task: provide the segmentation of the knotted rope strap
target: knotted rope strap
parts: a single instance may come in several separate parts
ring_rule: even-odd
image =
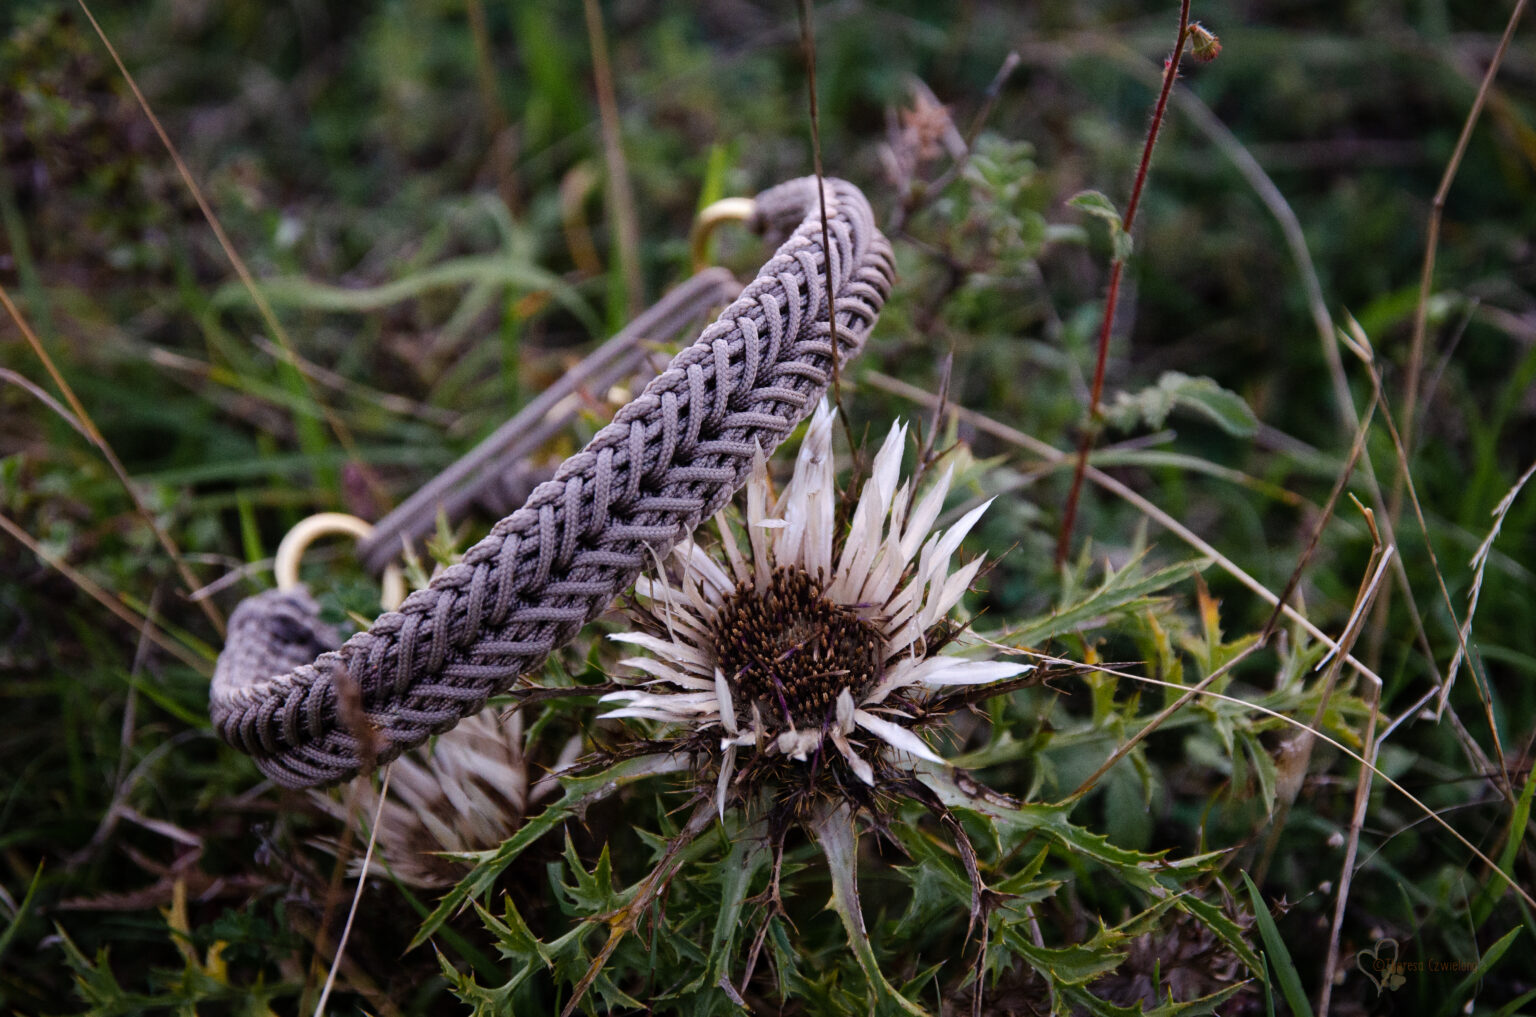
[[[754,227],[774,238],[793,232],[735,302],[578,453],[431,584],[329,653],[336,636],[318,621],[314,602],[304,593],[267,592],[242,602],[231,616],[228,642],[216,668],[209,705],[216,730],[280,784],[298,787],[336,782],[357,774],[365,747],[376,762],[387,761],[481,709],[487,699],[538,667],[632,584],[640,570],[667,552],[745,483],[755,455],[771,453],[830,384],[834,352],[826,283],[828,258],[835,297],[838,363],[860,351],[889,292],[893,273],[892,254],[863,195],[851,184],[829,178],[825,190],[831,250],[824,252],[815,178],[803,178],[759,194]],[[357,702],[371,744],[359,745],[358,718],[343,718],[342,701]]]

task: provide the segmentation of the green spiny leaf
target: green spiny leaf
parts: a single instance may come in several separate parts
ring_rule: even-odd
[[[1028,622],[1007,634],[1008,641],[1017,646],[1036,646],[1063,634],[1098,627],[1116,615],[1138,611],[1152,603],[1150,595],[1183,581],[1210,565],[1207,559],[1194,559],[1161,568],[1151,573],[1142,574],[1134,567],[1128,566],[1106,577],[1102,584],[1076,603],[1055,611],[1047,617]]]
[[[503,871],[533,843],[594,801],[615,791],[622,785],[675,769],[678,765],[673,757],[654,755],[624,761],[592,774],[561,778],[565,793],[560,800],[551,804],[539,815],[526,821],[516,833],[497,848],[457,856],[473,862],[475,868],[448,892],[424,922],[407,948],[412,950],[428,939],[439,926],[472,899],[477,899],[488,893]]]

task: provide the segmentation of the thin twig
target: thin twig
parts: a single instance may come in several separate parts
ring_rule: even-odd
[[[338,373],[296,354],[291,358],[298,369],[318,383],[339,393],[350,393],[359,399],[372,402],[391,413],[401,416],[413,416],[445,430],[454,428],[461,418],[461,414],[400,395],[379,390]],[[275,358],[287,355],[280,346],[261,336],[255,336],[254,341],[259,350]],[[191,369],[202,368],[207,371],[212,365],[202,365],[192,358],[182,358],[181,365]],[[152,355],[171,352],[156,347]]]
[[[1457,658],[1467,658],[1469,672],[1473,675],[1473,683],[1482,706],[1502,779],[1495,783],[1501,793],[1513,804],[1514,790],[1497,723],[1493,714],[1492,696],[1485,676],[1481,675],[1470,656],[1466,639],[1468,633],[1464,631],[1448,589],[1430,537],[1427,524],[1411,473],[1407,469],[1408,451],[1401,432],[1395,424],[1383,393],[1383,421],[1386,425],[1401,467],[1400,476],[1420,531],[1443,604],[1450,618],[1458,643]],[[1440,685],[1440,695],[1437,713],[1444,714],[1451,688],[1451,682],[1448,676]]]
[[[1341,423],[1351,430],[1357,429],[1359,423],[1336,338],[1336,331],[1300,221],[1282,193],[1253,155],[1197,94],[1189,90],[1181,90],[1172,97],[1180,110],[1232,164],[1275,220],[1301,281],[1309,312],[1328,368],[1335,409]],[[1138,54],[1127,54],[1139,66],[1146,63]]]
[[[1408,464],[1408,450],[1397,425],[1368,341],[1357,322],[1350,318],[1348,331],[1340,332],[1340,338],[1349,344],[1368,373],[1373,387],[1373,405],[1379,402],[1381,419],[1392,441],[1400,478],[1414,512],[1443,604],[1453,624],[1461,654],[1467,654],[1467,643],[1430,537],[1422,506]],[[1401,556],[1394,558],[1395,575],[1406,596],[1418,642],[1441,694],[1439,715],[1443,715],[1451,681],[1439,672]],[[1501,773],[1506,777],[1497,784],[1498,790],[1513,804],[1514,792],[1508,773],[1499,733],[1493,718],[1491,696],[1486,687],[1486,680],[1473,669],[1474,681],[1494,743]],[[1375,522],[1381,528],[1387,544],[1398,545],[1390,519],[1385,516],[1380,490],[1370,469],[1370,461],[1367,455],[1363,460],[1376,511]],[[1480,746],[1467,734],[1458,717],[1452,712],[1453,727],[1475,769],[1485,773],[1490,765]],[[1383,605],[1390,594],[1390,588],[1377,601],[1377,617],[1383,617]],[[1384,626],[1379,626],[1374,633],[1384,632]]]
[[[1360,779],[1355,787],[1355,807],[1349,823],[1349,842],[1344,851],[1344,860],[1339,869],[1339,896],[1334,908],[1332,929],[1328,935],[1328,953],[1323,965],[1323,985],[1318,991],[1317,1009],[1318,1017],[1328,1017],[1328,1009],[1332,1003],[1334,978],[1339,969],[1339,936],[1344,926],[1344,910],[1349,898],[1349,887],[1354,882],[1355,860],[1360,851],[1360,832],[1365,824],[1365,810],[1371,799],[1371,779],[1376,772],[1376,756],[1381,744],[1375,740],[1377,714],[1381,711],[1381,689],[1372,688],[1366,691],[1366,701],[1370,704],[1371,714],[1365,729],[1365,755],[1370,762],[1360,764]]]
[[[1335,408],[1340,424],[1353,433],[1358,433],[1362,417],[1355,407],[1339,344],[1350,346],[1367,365],[1374,359],[1362,334],[1352,337],[1339,331],[1329,313],[1300,222],[1280,191],[1250,152],[1192,91],[1175,91],[1172,100],[1228,159],[1272,215],[1280,229],[1300,277],[1328,371]],[[1436,684],[1443,683],[1402,555],[1394,556],[1394,577],[1407,602],[1415,641]],[[1394,521],[1367,446],[1360,456],[1359,469],[1386,543],[1397,544]],[[1103,47],[1104,51],[1129,68],[1150,77],[1152,72],[1140,55],[1119,45]],[[1390,589],[1377,600],[1378,617],[1390,599]],[[1383,629],[1377,628],[1371,632],[1373,639]],[[1358,333],[1358,326],[1351,320],[1350,326]]]
[[[1229,558],[1172,516],[1120,481],[1090,466],[1085,473],[1087,479],[1124,500],[1203,555],[1209,557],[1232,577],[1271,605],[1280,605],[1287,618],[1299,625],[1310,635],[1331,648],[1338,644],[1302,613],[1281,601],[1277,595]],[[1050,462],[1060,464],[1068,461],[1071,454],[978,412],[952,403],[949,411],[959,419],[983,432],[1025,449]],[[864,373],[863,380],[877,387],[931,408],[937,400],[933,395],[918,387],[877,371]],[[1344,660],[1367,680],[1380,684],[1382,679],[1369,667],[1351,655]]]
[[[4,287],[0,284],[0,300],[53,381],[72,409],[77,430],[83,428],[89,440],[99,451],[128,495],[139,515],[149,527],[176,569],[188,595],[202,585],[190,572],[177,545],[149,508],[129,476],[126,469],[54,362],[41,342]],[[212,602],[204,602],[200,606],[210,622],[221,636],[224,632],[224,618]]]
[[[1526,6],[1527,0],[1517,0],[1508,20],[1503,35],[1484,75],[1431,204],[1418,297],[1415,307],[1409,358],[1404,383],[1404,400],[1401,431],[1408,443],[1399,453],[1399,461],[1386,511],[1386,522],[1389,532],[1395,528],[1400,516],[1405,485],[1411,485],[1409,458],[1415,436],[1415,420],[1427,335],[1427,315],[1445,203],[1509,43]],[[1377,612],[1385,618],[1390,600],[1390,596],[1382,598]],[[1410,605],[1411,613],[1416,619],[1420,616],[1415,605]],[[1442,681],[1442,686],[1448,694],[1448,683]],[[1445,697],[1443,693],[1440,706],[1443,712]],[[1412,591],[1404,590],[1411,599]]]
[[[605,31],[598,0],[584,0],[584,10],[593,64],[593,74],[600,119],[606,174],[606,183],[616,257],[624,288],[626,319],[635,316],[643,306],[643,288],[640,270],[639,229],[623,144],[621,126]]]
[[[389,790],[391,768],[387,763],[383,770],[380,789],[369,838],[351,905],[329,969],[314,1011],[314,1017],[321,1017],[343,959],[345,950],[360,904],[361,896],[366,885],[380,826],[382,814]],[[338,857],[338,866],[345,863]]]
[[[1426,343],[1427,317],[1440,232],[1445,204],[1473,133],[1516,28],[1527,5],[1527,0],[1517,0],[1507,22],[1504,32],[1484,75],[1431,204],[1418,298],[1415,308],[1409,360],[1404,385],[1404,402],[1402,414],[1402,432],[1411,439]]]
[[[1313,729],[1320,729],[1337,685],[1343,652],[1351,649],[1358,638],[1371,603],[1375,600],[1388,564],[1396,551],[1392,545],[1383,545],[1371,511],[1356,503],[1364,515],[1373,538],[1373,547],[1352,610],[1343,628],[1337,647],[1329,652],[1319,666],[1327,666],[1311,724]],[[1279,811],[1268,821],[1269,836],[1252,873],[1255,884],[1262,885],[1290,812],[1295,794],[1282,796]],[[1295,744],[1285,753],[1288,766],[1297,774],[1297,791],[1309,765],[1316,738],[1308,731],[1302,733]],[[1379,695],[1380,685],[1366,683]]]
[[[625,905],[608,916],[609,937],[593,959],[584,975],[574,986],[570,997],[561,1013],[561,1017],[571,1017],[612,954],[625,937],[638,925],[641,915],[667,888],[684,861],[678,855],[713,823],[715,815],[713,804],[706,801],[698,807],[687,825],[672,838],[653,870],[633,888],[633,894]]]
[[[60,573],[132,628],[143,631],[149,639],[188,666],[206,675],[209,671],[209,662],[171,639],[157,628],[149,626],[145,617],[124,604],[117,598],[33,539],[27,531],[4,514],[0,514],[0,528],[26,547],[40,559]]]
[[[323,416],[338,441],[358,468],[374,494],[382,503],[389,504],[390,498],[373,471],[358,454],[350,431],[318,394],[298,366],[295,347],[247,265],[230,240],[196,180],[115,47],[98,22],[85,0],[78,0],[79,5],[123,77],[215,236],[217,242],[249,293],[261,317],[288,358],[288,364],[304,386],[306,394]]]
[[[1117,248],[1113,258],[1100,332],[1089,406],[1088,421],[1079,445],[1078,456],[1060,528],[1055,559],[1058,568],[1064,564],[1068,556],[1081,488],[1091,449],[1097,436],[1101,413],[1101,403],[1109,343],[1125,260]],[[1162,86],[1150,122],[1135,180],[1120,229],[1129,238],[1147,178],[1153,150],[1166,114],[1168,100],[1178,73],[1188,35],[1190,0],[1182,0],[1175,47],[1165,66]]]
[[[843,406],[834,281],[824,174],[819,127],[819,112],[816,82],[816,55],[813,18],[809,0],[799,0],[798,12],[806,70],[814,172],[816,178],[824,260],[825,289],[827,294],[829,325],[829,337],[832,353],[832,395],[851,450],[856,457],[859,447],[852,432],[850,418]]]
[[[51,412],[70,426],[85,439],[94,443],[91,433],[77,417],[37,384],[19,373],[6,368],[0,368],[0,380],[19,387],[45,406]]]
[[[344,815],[351,816],[356,811],[375,765],[378,745],[377,732],[364,716],[361,689],[349,673],[341,671],[337,684],[337,710],[341,720],[356,737],[360,772],[347,788]],[[317,973],[321,959],[328,947],[327,939],[334,907],[340,892],[352,846],[354,827],[348,822],[344,827],[314,940],[315,953],[312,958],[311,971]],[[332,956],[332,964],[319,996],[315,1017],[319,1017],[342,957],[358,898],[356,894],[343,931]],[[384,802],[387,797],[389,769],[386,765],[375,818],[364,860],[357,895],[366,879]],[[306,983],[305,995],[307,999],[309,988]]]
[[[113,782],[115,800],[121,800],[123,793],[123,780],[129,769],[129,755],[134,739],[137,721],[138,685],[148,655],[147,651],[151,643],[150,633],[154,626],[154,620],[159,610],[163,586],[157,583],[147,606],[129,672],[129,683],[125,700],[120,731],[119,757]]]
[[[1347,487],[1365,447],[1371,421],[1381,396],[1379,384],[1375,384],[1365,415],[1357,428],[1349,455],[1317,521],[1313,527],[1308,542],[1280,596],[1281,603],[1287,602],[1294,593],[1321,540],[1322,533],[1332,517],[1339,499]],[[1280,609],[1276,607],[1261,633],[1259,643],[1266,643],[1272,635],[1280,618]],[[1373,371],[1373,380],[1377,377]]]
[[[1506,493],[1492,513],[1494,521],[1486,538],[1474,554],[1471,562],[1474,570],[1468,601],[1467,616],[1461,624],[1458,649],[1447,671],[1446,683],[1441,693],[1440,711],[1445,707],[1444,695],[1454,681],[1463,661],[1471,659],[1467,648],[1473,622],[1477,610],[1487,565],[1494,543],[1501,532],[1506,517],[1514,501],[1536,472],[1536,461],[1533,461]]]
[[[1150,719],[1131,737],[1116,748],[1095,771],[1082,781],[1076,789],[1056,804],[1067,805],[1076,801],[1092,790],[1102,776],[1198,695],[1206,691],[1211,684],[1233,670],[1237,664],[1263,647],[1262,641],[1254,641],[1230,659],[1215,669],[1195,685],[1190,687],[1176,700]]]
[[[474,42],[477,86],[480,92],[490,144],[486,153],[496,177],[498,194],[509,210],[517,212],[517,191],[514,161],[516,153],[516,139],[499,96],[489,25],[483,0],[464,0]]]
[[[993,112],[1005,85],[1022,61],[1018,50],[1010,50],[984,92],[981,104],[973,118],[964,137],[960,152],[942,174],[930,182],[909,185],[906,196],[893,211],[887,230],[891,234],[901,232],[910,216],[935,196],[943,193],[968,165],[981,132]]]
[[[1474,856],[1492,869],[1499,870],[1498,864],[1420,799],[1362,755],[1344,743],[1294,718],[1264,705],[1215,691],[1205,690],[1200,695],[1262,714],[1301,731],[1306,731],[1367,768],[1377,778],[1403,796],[1427,817],[1447,832]],[[1046,664],[1053,664],[1081,671],[1090,670],[1106,675],[1176,692],[1188,691],[1188,687],[1173,682],[1099,665],[1090,665],[1021,648],[992,643],[992,645]],[[1516,883],[1510,883],[1510,888],[1529,905],[1536,908],[1536,896]],[[1331,639],[1325,639],[1331,645],[1338,645]]]

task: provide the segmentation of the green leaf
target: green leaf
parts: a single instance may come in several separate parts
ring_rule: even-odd
[[[62,926],[54,925],[64,952],[66,962],[73,971],[76,991],[85,1001],[100,1007],[108,1007],[129,1002],[129,998],[117,981],[110,968],[108,948],[101,948],[93,961],[85,955],[65,932]]]
[[[504,955],[523,962],[502,985],[489,991],[480,986],[467,974],[459,979],[456,991],[465,1002],[488,1002],[494,1005],[487,1013],[511,1012],[513,994],[534,974],[549,966],[549,956],[545,946],[530,931],[510,899],[505,900],[505,920],[498,919],[476,901],[473,906],[485,929],[492,933]],[[446,958],[439,952],[440,963],[447,966]]]
[[[976,784],[967,775],[923,764],[918,771],[919,778],[931,788],[945,805],[957,811],[976,813],[991,819],[998,828],[1016,834],[1038,834],[1067,850],[1074,858],[1085,858],[1106,866],[1120,882],[1190,914],[1217,935],[1251,970],[1259,971],[1260,960],[1245,943],[1240,928],[1217,907],[1189,893],[1179,893],[1168,877],[1183,871],[1198,870],[1220,857],[1219,851],[1177,860],[1118,847],[1102,836],[1072,824],[1068,819],[1070,806],[1016,802]]]
[[[1121,215],[1109,198],[1101,192],[1094,190],[1087,190],[1079,193],[1068,201],[1068,205],[1106,222],[1110,230],[1110,237],[1114,260],[1122,262],[1129,258],[1133,248],[1131,236],[1125,231]]]
[[[544,944],[532,933],[509,896],[504,895],[504,918],[498,919],[476,901],[473,906],[479,915],[485,928],[495,936],[500,947],[508,956],[543,956]]]
[[[1137,611],[1151,603],[1150,595],[1183,581],[1210,565],[1207,559],[1194,559],[1165,567],[1151,573],[1140,574],[1138,569],[1128,566],[1106,577],[1103,583],[1083,599],[1044,618],[1035,619],[1008,633],[1007,638],[1013,645],[1036,646],[1060,635],[1102,626],[1114,615]]]
[[[923,832],[912,825],[901,823],[891,829],[915,863],[897,870],[911,889],[912,895],[905,911],[897,921],[899,927],[910,928],[923,927],[954,915],[959,907],[962,913],[969,908],[972,888],[968,879],[958,864]]]
[[[1090,189],[1078,193],[1068,200],[1068,205],[1110,223],[1113,229],[1118,230],[1123,229],[1123,220],[1114,203],[1102,192]]]
[[[1493,1017],[1512,1017],[1526,1005],[1536,999],[1536,990],[1532,990],[1508,1002],[1494,1013]]]
[[[1192,914],[1223,941],[1255,976],[1262,974],[1263,963],[1259,955],[1254,952],[1245,937],[1244,930],[1217,905],[1188,893],[1179,899],[1181,906]]]
[[[1079,986],[1113,971],[1125,960],[1127,953],[1112,947],[1124,945],[1124,936],[1114,936],[1107,930],[1101,929],[1086,943],[1057,948],[1042,947],[1033,943],[1017,928],[1007,927],[1002,934],[1009,947],[1040,973],[1054,986]]]
[[[585,870],[571,838],[567,830],[565,849],[566,866],[575,878],[575,884],[563,884],[562,889],[566,895],[576,906],[578,914],[598,914],[610,912],[623,904],[625,894],[614,892],[612,880],[612,869],[608,846],[605,842],[593,869],[590,873]]]
[[[370,287],[350,288],[321,283],[304,277],[288,276],[258,281],[257,288],[274,307],[292,307],[305,310],[346,313],[371,313],[439,289],[480,285],[503,286],[519,292],[547,291],[595,334],[601,331],[601,325],[589,305],[563,279],[507,251],[455,258],[387,283]],[[244,284],[228,283],[216,293],[211,303],[215,309],[246,303],[252,299]]]
[[[1250,437],[1258,431],[1258,418],[1242,397],[1224,388],[1208,377],[1190,377],[1174,372],[1167,372],[1158,383],[1172,389],[1177,405],[1200,413],[1228,433],[1240,437]]]
[[[513,836],[494,849],[456,856],[476,863],[475,867],[445,895],[414,936],[406,950],[414,949],[429,938],[445,921],[472,900],[487,894],[505,869],[533,843],[592,802],[617,790],[623,785],[662,773],[673,772],[683,765],[675,756],[651,755],[624,761],[592,774],[561,778],[565,793],[559,801],[552,803],[540,814],[527,820]]]
[[[1312,1017],[1312,1011],[1293,962],[1258,888],[1245,871],[1242,876],[1249,895],[1258,929],[1266,948],[1267,959],[1273,963],[1275,978],[1287,1003],[1295,1017]]]
[[[1106,827],[1117,843],[1143,848],[1151,842],[1153,831],[1153,818],[1148,806],[1142,783],[1137,777],[1133,767],[1125,765],[1130,760],[1124,760],[1109,771],[1103,783]]]
[[[1104,409],[1104,416],[1111,425],[1122,430],[1131,430],[1143,425],[1156,429],[1163,426],[1169,415],[1176,408],[1196,413],[1226,432],[1237,437],[1250,437],[1257,432],[1259,421],[1244,399],[1207,377],[1193,377],[1177,372],[1165,372],[1154,385],[1135,393],[1118,393],[1114,403]]]
[[[1022,898],[1033,888],[1053,890],[1063,884],[1056,880],[1041,880],[1037,878],[1043,869],[1049,855],[1049,849],[1044,847],[1025,865],[1017,868],[1002,878],[994,887],[999,892]]]
[[[1101,1017],[1193,1017],[1218,1014],[1217,1006],[1235,995],[1244,988],[1244,984],[1238,984],[1201,998],[1184,1002],[1169,1001],[1146,1010],[1139,1004],[1129,1007],[1119,1007],[1092,996],[1083,988],[1067,987],[1062,994],[1065,998],[1085,1011]]]
[[[461,1002],[471,1004],[470,1014],[474,1017],[492,1017],[515,1012],[513,996],[523,981],[522,973],[515,974],[512,980],[502,986],[487,988],[479,984],[470,972],[461,972],[451,963],[446,955],[439,951],[437,956],[441,973],[448,986]]]
[[[1256,735],[1251,730],[1239,729],[1236,734],[1253,766],[1255,776],[1259,786],[1259,795],[1267,813],[1272,815],[1277,798],[1276,786],[1277,772],[1274,759]]]
[[[1016,834],[1038,834],[1044,836],[1078,856],[1090,859],[1113,869],[1117,875],[1139,887],[1163,896],[1166,888],[1154,878],[1153,872],[1191,865],[1201,857],[1177,862],[1166,861],[1161,854],[1149,854],[1118,847],[1106,838],[1071,823],[1067,818],[1073,806],[1017,802],[981,786],[964,773],[950,773],[930,764],[924,764],[917,769],[918,777],[950,808],[987,817],[1001,829]]]
[[[712,986],[728,975],[742,928],[741,915],[749,889],[755,877],[770,862],[771,854],[761,824],[756,824],[750,829],[733,831],[731,851],[713,868],[719,880],[718,912],[708,951],[710,962],[703,977],[706,984]]]

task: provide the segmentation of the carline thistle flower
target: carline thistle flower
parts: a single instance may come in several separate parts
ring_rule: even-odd
[[[945,687],[1001,682],[1031,669],[1029,665],[970,659],[945,652],[958,641],[950,615],[984,563],[979,557],[950,572],[957,548],[991,502],[971,510],[946,530],[932,532],[950,485],[952,467],[920,497],[911,480],[898,484],[906,427],[893,426],[877,455],[840,540],[835,532],[838,500],[832,444],[833,411],[823,402],[812,417],[787,487],[774,499],[765,461],[760,456],[746,488],[745,555],[730,522],[717,515],[722,563],[692,539],[677,545],[673,578],[660,568],[635,584],[640,630],[611,636],[653,653],[620,662],[647,677],[640,687],[611,692],[601,699],[619,705],[603,718],[644,718],[687,727],[682,739],[701,773],[716,768],[715,805],[722,817],[729,802],[749,799],[763,780],[798,768],[801,788],[853,800],[859,784],[877,792],[883,776],[909,770],[911,758],[944,763],[913,729]]]

